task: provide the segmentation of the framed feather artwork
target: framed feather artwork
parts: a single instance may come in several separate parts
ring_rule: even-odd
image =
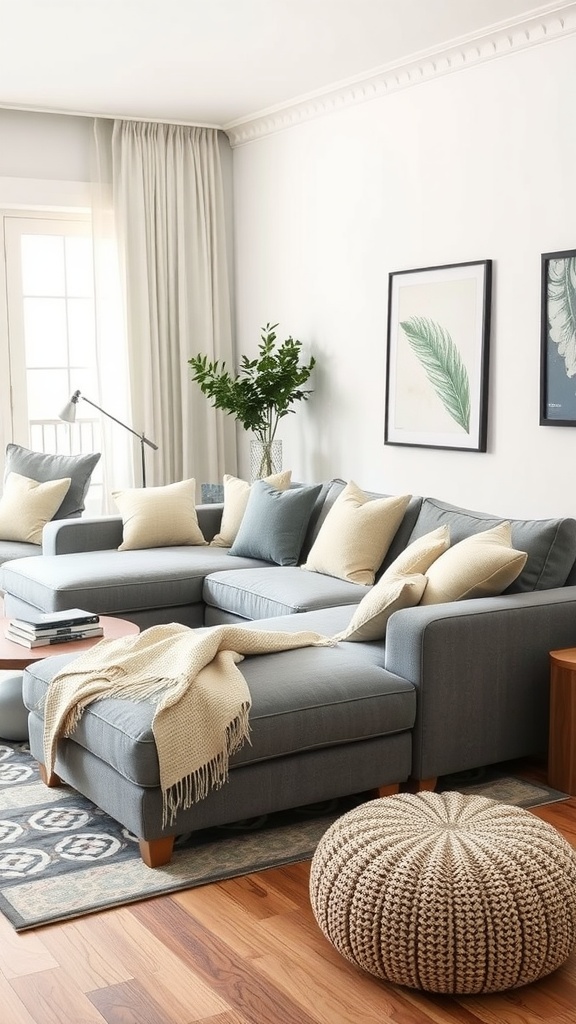
[[[385,444],[402,445],[486,452],[487,442],[488,386],[492,260],[479,261],[389,273],[385,428]]]
[[[541,360],[540,425],[576,426],[576,249],[542,254],[541,259]]]

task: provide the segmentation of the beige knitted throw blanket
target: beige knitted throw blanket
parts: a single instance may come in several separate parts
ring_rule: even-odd
[[[185,809],[206,796],[212,787],[218,788],[227,780],[229,759],[249,737],[250,694],[243,676],[236,666],[246,656],[312,646],[332,646],[335,642],[317,633],[305,631],[291,633],[252,629],[243,626],[225,625],[196,629],[173,623],[154,626],[136,635],[101,641],[64,667],[50,682],[44,705],[44,763],[49,774],[53,771],[58,738],[71,736],[87,704],[107,697],[152,702],[155,706],[152,727],[158,754],[160,781],[163,797],[163,826],[172,823],[179,809]]]

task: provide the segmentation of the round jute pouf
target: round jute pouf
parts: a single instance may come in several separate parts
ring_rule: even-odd
[[[366,802],[335,821],[320,840],[311,864],[310,899],[316,920],[325,935],[343,956],[367,971],[390,982],[435,993],[470,994],[496,992],[528,984],[552,972],[566,960],[576,944],[576,854],[559,832],[527,811],[489,799],[454,792],[401,794]]]

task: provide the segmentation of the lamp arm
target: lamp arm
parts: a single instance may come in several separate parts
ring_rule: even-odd
[[[144,433],[140,433],[121,421],[117,418],[83,395],[79,395],[80,398],[98,410],[104,415],[123,427],[139,438],[141,442],[146,444],[155,450],[158,450],[158,446],[144,435]]]

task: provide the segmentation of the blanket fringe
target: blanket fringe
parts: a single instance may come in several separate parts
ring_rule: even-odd
[[[244,704],[238,715],[227,727],[225,748],[208,762],[193,772],[183,777],[175,784],[163,792],[163,806],[162,827],[165,828],[173,824],[179,811],[188,809],[195,803],[206,798],[211,790],[221,788],[228,780],[230,756],[238,750],[249,737],[249,704]]]

